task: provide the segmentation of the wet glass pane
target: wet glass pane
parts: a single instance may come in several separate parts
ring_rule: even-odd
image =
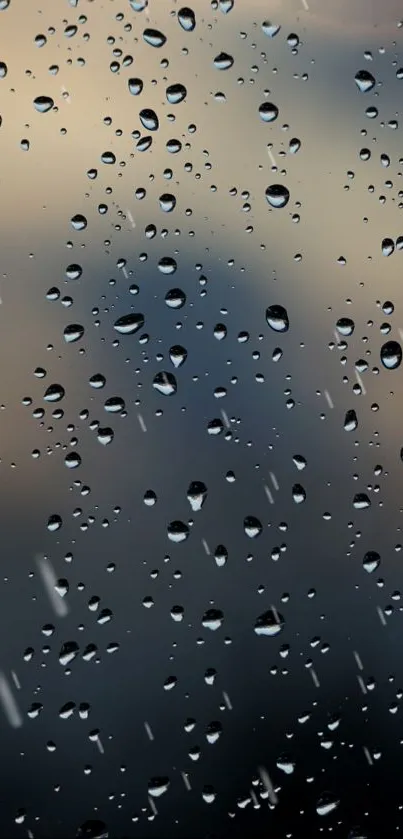
[[[3,549],[0,684],[2,755],[0,833],[1,837],[184,839],[326,836],[371,839],[396,835],[403,824],[400,776],[403,673],[400,659],[402,515],[402,319],[400,293],[403,259],[401,104],[403,77],[403,8],[398,0],[193,0],[191,7],[167,0],[0,0],[1,229],[0,344],[3,359],[0,421]]]

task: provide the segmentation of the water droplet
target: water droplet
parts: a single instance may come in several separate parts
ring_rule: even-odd
[[[288,203],[290,196],[289,190],[283,185],[279,184],[275,184],[268,187],[267,188],[265,193],[267,202],[275,209],[284,208]]]
[[[92,819],[84,822],[79,828],[77,832],[78,839],[108,839],[109,835],[109,831],[104,821],[98,820],[92,820]]]
[[[392,340],[385,343],[382,347],[380,353],[381,362],[386,369],[392,370],[397,368],[400,366],[402,359],[402,350],[401,345],[397,342]]]
[[[358,493],[354,496],[353,503],[354,508],[358,510],[367,509],[371,506],[371,502],[367,494],[363,493]]]
[[[59,530],[62,526],[62,519],[60,515],[56,514],[52,514],[49,518],[47,524],[47,528],[50,532],[54,532]]]
[[[133,95],[138,95],[142,92],[143,88],[143,81],[139,78],[131,78],[128,80],[128,84],[129,92]]]
[[[67,467],[71,469],[77,468],[79,467],[81,463],[81,459],[80,455],[76,452],[72,452],[67,454],[64,461],[66,466]]]
[[[185,541],[189,535],[189,527],[182,521],[177,520],[171,522],[168,526],[167,530],[170,541],[177,543]]]
[[[114,433],[112,429],[108,427],[102,427],[104,428],[99,427],[97,433],[97,438],[99,442],[103,445],[108,445],[113,441],[114,437]]]
[[[149,131],[154,131],[158,130],[159,126],[159,120],[157,115],[154,110],[149,108],[145,108],[140,111],[139,116],[141,122],[144,128]]]
[[[207,489],[206,485],[202,482],[198,481],[192,481],[189,486],[187,493],[187,498],[193,511],[200,511],[207,497]]]
[[[356,73],[355,77],[355,81],[360,92],[366,93],[372,90],[375,85],[375,79],[373,75],[369,72],[365,70],[361,70]]]
[[[287,310],[283,306],[279,305],[272,305],[267,308],[266,313],[266,319],[267,323],[274,331],[279,332],[287,332],[289,328],[289,320]]]
[[[165,275],[169,275],[175,273],[177,269],[177,265],[176,260],[172,257],[163,257],[159,260],[158,267],[159,271]]]
[[[188,354],[186,349],[180,345],[176,345],[170,348],[169,353],[170,359],[175,368],[178,368],[184,364],[186,360]]]
[[[76,264],[70,264],[66,269],[66,278],[71,281],[73,281],[77,280],[81,277],[82,273],[82,268],[80,265]]]
[[[324,816],[329,814],[335,810],[338,806],[339,802],[335,796],[331,793],[324,793],[319,799],[316,806],[316,811],[320,816]]]
[[[358,425],[358,421],[356,413],[354,409],[351,409],[346,412],[344,423],[344,430],[349,432],[355,430]]]
[[[292,489],[292,495],[293,499],[296,504],[300,504],[304,502],[306,499],[306,492],[304,488],[303,488],[301,484],[294,484],[294,485]]]
[[[78,654],[79,650],[79,647],[77,643],[72,641],[70,641],[63,644],[59,653],[59,662],[62,666],[66,666],[74,660]]]
[[[253,516],[246,516],[244,519],[244,530],[246,534],[249,538],[256,538],[261,535],[263,528],[262,524],[259,519]]]
[[[194,11],[188,7],[184,7],[179,10],[178,15],[178,20],[182,28],[186,31],[193,31],[196,26],[196,19]]]
[[[265,35],[271,38],[275,37],[279,32],[281,28],[281,25],[274,24],[267,20],[262,23],[262,29]]]
[[[51,384],[47,389],[44,395],[44,400],[51,402],[57,402],[63,399],[65,393],[65,389],[59,384]]]
[[[224,619],[223,611],[214,608],[210,608],[204,613],[202,620],[202,624],[204,628],[207,628],[212,631],[215,631],[221,627]]]
[[[167,792],[170,784],[170,781],[168,777],[154,777],[149,780],[148,785],[148,792],[150,796],[154,797],[158,797]]]
[[[73,228],[79,231],[84,230],[87,226],[88,222],[85,216],[81,214],[77,214],[72,217],[71,222]]]
[[[166,93],[167,99],[170,104],[177,104],[181,102],[185,99],[187,95],[187,89],[183,84],[177,83],[171,85],[167,87]]]
[[[367,551],[363,559],[363,566],[367,573],[372,573],[379,567],[381,558],[378,552],[372,551]]]
[[[182,289],[175,288],[171,289],[166,293],[165,298],[166,305],[170,308],[175,309],[180,309],[185,305],[186,301],[186,296]]]
[[[175,377],[172,373],[163,371],[156,374],[153,380],[153,387],[160,393],[165,396],[172,395],[176,394],[177,388],[177,382]]]
[[[282,631],[284,624],[284,620],[283,616],[273,609],[269,609],[258,617],[255,623],[254,630],[257,635],[273,637],[277,635]]]
[[[64,330],[64,338],[66,343],[71,343],[75,342],[79,340],[83,337],[85,331],[83,326],[78,324],[71,324],[66,326]]]
[[[336,326],[339,333],[345,337],[351,336],[353,333],[355,328],[355,324],[353,320],[347,317],[342,317],[337,321]]]
[[[165,35],[161,31],[154,29],[150,28],[146,28],[143,33],[143,37],[145,42],[151,46],[157,48],[161,48],[165,44],[167,39]]]
[[[175,209],[176,203],[176,198],[173,194],[165,193],[159,197],[159,201],[161,209],[165,212],[171,212]]]
[[[214,65],[216,69],[221,70],[227,70],[233,66],[234,60],[232,56],[224,52],[222,52],[214,58]]]
[[[390,238],[389,239],[388,237],[383,239],[381,246],[382,254],[387,257],[393,254],[393,253],[395,249],[394,241]]]
[[[277,118],[279,113],[279,109],[274,103],[265,102],[259,106],[259,114],[262,120],[269,123],[275,121]]]
[[[36,110],[40,113],[45,113],[52,109],[54,105],[54,101],[51,97],[45,96],[39,96],[34,99],[33,103]]]
[[[137,331],[143,327],[145,320],[143,313],[131,313],[120,317],[117,319],[114,325],[114,329],[119,333],[123,335],[135,334]]]

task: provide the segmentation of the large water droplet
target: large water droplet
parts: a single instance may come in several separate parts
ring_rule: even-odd
[[[275,184],[268,187],[267,188],[265,193],[267,202],[274,208],[276,209],[285,207],[288,203],[290,196],[289,190],[283,185],[279,184]]]
[[[279,305],[270,305],[266,310],[266,319],[267,323],[274,331],[279,332],[287,332],[289,328],[289,319],[287,311],[283,306]]]
[[[133,95],[138,95],[142,92],[143,88],[143,81],[139,78],[130,78],[128,81],[129,92]]]
[[[274,104],[269,102],[265,102],[260,105],[259,110],[259,114],[261,118],[264,122],[272,122],[276,120],[278,116],[279,112],[278,107]]]
[[[45,96],[39,96],[34,99],[33,103],[36,110],[40,113],[45,113],[52,109],[54,105],[54,101],[51,97]]]
[[[366,93],[372,90],[375,85],[375,79],[373,75],[369,71],[365,70],[361,70],[356,73],[355,77],[355,81],[358,88],[361,93]]]
[[[167,39],[165,35],[161,31],[154,29],[150,28],[146,28],[143,33],[143,37],[145,42],[151,46],[157,48],[161,48],[165,44]]]
[[[170,541],[177,543],[185,541],[189,535],[189,528],[184,522],[177,520],[171,522],[168,526],[167,530]]]
[[[381,362],[386,369],[392,370],[397,368],[400,366],[402,359],[402,346],[397,342],[392,340],[385,343],[382,347],[380,353]]]
[[[150,131],[154,131],[158,130],[159,124],[159,120],[157,115],[153,109],[147,108],[141,110],[139,114],[140,120],[142,124],[146,129]]]
[[[143,327],[145,320],[143,313],[131,313],[120,317],[117,319],[114,325],[114,329],[119,333],[124,335],[133,334]]]
[[[170,781],[168,777],[153,777],[148,783],[148,792],[150,796],[154,797],[158,797],[165,793],[169,789]]]
[[[233,66],[234,60],[232,56],[224,52],[222,52],[214,58],[214,65],[216,69],[223,70],[227,70]]]
[[[255,538],[259,536],[262,532],[263,528],[262,524],[259,519],[254,516],[246,516],[244,520],[244,530],[246,534],[249,538]]]
[[[257,635],[273,637],[277,635],[282,631],[284,624],[284,620],[283,616],[273,609],[269,609],[258,617],[255,623],[254,630]]]
[[[186,31],[193,31],[196,26],[196,19],[194,11],[189,7],[182,7],[178,13],[178,20],[182,28]]]
[[[177,83],[171,85],[167,87],[166,93],[167,99],[170,104],[177,104],[181,102],[185,99],[187,95],[187,89],[183,84]]]
[[[381,558],[378,552],[374,551],[367,551],[363,559],[363,566],[367,573],[372,573],[378,568],[380,564]]]
[[[209,608],[205,613],[202,619],[202,623],[203,627],[215,631],[221,627],[224,619],[223,611],[213,608]]]
[[[262,29],[265,35],[271,38],[275,37],[279,32],[281,28],[281,25],[274,24],[267,20],[262,23]]]
[[[59,384],[51,384],[47,389],[44,395],[44,400],[51,402],[57,402],[63,399],[65,392],[64,388]]]
[[[64,338],[66,343],[71,343],[75,342],[79,340],[83,337],[85,331],[83,326],[78,324],[69,324],[64,330]]]
[[[188,489],[187,494],[187,498],[193,511],[200,511],[207,497],[207,489],[206,485],[202,482],[198,481],[192,481]]]
[[[170,395],[174,395],[177,390],[177,382],[175,376],[171,372],[161,371],[154,376],[153,383],[153,387],[160,393],[165,396]]]
[[[329,814],[334,811],[337,807],[339,803],[338,799],[331,793],[324,793],[319,799],[316,806],[316,811],[320,816],[324,816]]]

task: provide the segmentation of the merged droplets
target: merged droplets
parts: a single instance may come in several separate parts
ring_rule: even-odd
[[[365,70],[361,70],[356,73],[355,77],[355,81],[358,88],[361,93],[366,93],[372,90],[376,82],[374,77],[369,71]]]
[[[284,624],[284,617],[279,613],[275,609],[271,608],[259,616],[255,622],[254,631],[258,635],[273,637],[277,635],[282,631]]]
[[[270,206],[276,209],[284,208],[288,204],[290,196],[289,190],[283,185],[279,184],[275,184],[268,187],[265,192],[266,199]]]
[[[173,373],[164,371],[161,371],[155,375],[153,381],[153,388],[163,395],[166,396],[174,395],[177,390],[177,382],[175,377]]]
[[[283,333],[288,331],[289,327],[289,319],[287,311],[282,305],[275,304],[270,306],[266,310],[266,319],[267,323],[274,331]]]
[[[126,335],[133,334],[143,327],[145,320],[143,313],[131,313],[126,315],[122,316],[115,321],[114,328],[119,334]]]
[[[33,101],[34,106],[36,110],[40,113],[45,113],[52,109],[54,105],[54,101],[51,97],[45,96],[37,96]]]
[[[401,363],[402,359],[402,349],[400,343],[392,340],[387,342],[383,345],[381,349],[380,354],[381,361],[384,367],[389,370],[393,370],[399,367]]]

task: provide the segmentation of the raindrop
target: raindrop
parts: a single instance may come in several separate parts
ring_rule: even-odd
[[[274,331],[283,333],[288,331],[289,327],[289,320],[287,310],[283,306],[279,305],[270,305],[266,310],[266,319],[267,323]]]
[[[73,281],[77,280],[81,277],[82,273],[82,268],[80,265],[76,264],[70,264],[66,269],[66,278]]]
[[[355,81],[360,92],[366,93],[372,90],[375,85],[375,79],[373,75],[369,72],[365,70],[361,70],[356,73],[355,77]]]
[[[57,402],[63,399],[65,393],[65,389],[59,384],[51,384],[47,389],[44,395],[44,400],[51,402]]]
[[[45,113],[52,109],[54,105],[54,101],[51,97],[45,96],[40,96],[35,98],[33,102],[35,109],[40,113]]]
[[[117,319],[114,325],[114,329],[120,334],[125,335],[133,334],[143,327],[145,320],[143,313],[131,313],[120,317]]]
[[[339,802],[332,793],[324,793],[319,799],[316,806],[316,811],[320,816],[324,816],[329,814],[334,811],[338,807]]]
[[[281,28],[281,25],[274,24],[267,20],[262,23],[262,30],[266,36],[270,37],[271,38],[275,37],[279,32]]]
[[[261,535],[263,528],[262,524],[259,519],[253,516],[246,516],[244,519],[244,530],[246,534],[249,538],[255,538]]]
[[[177,543],[185,541],[189,535],[189,527],[182,521],[177,520],[171,522],[168,526],[167,530],[170,541]]]
[[[62,519],[60,515],[56,514],[52,514],[49,518],[47,524],[47,528],[50,532],[54,532],[59,530],[62,526]]]
[[[222,51],[214,60],[214,65],[216,69],[221,70],[227,70],[233,66],[234,60],[232,56]]]
[[[393,253],[395,249],[394,241],[390,238],[384,238],[381,245],[382,253],[383,255],[387,257],[393,254]]]
[[[168,193],[164,193],[159,197],[159,201],[161,209],[165,212],[171,212],[175,209],[176,203],[176,199],[174,195]]]
[[[81,214],[77,214],[72,217],[71,222],[72,225],[74,229],[79,231],[84,230],[87,226],[88,222],[85,216]]]
[[[170,308],[175,309],[180,309],[185,305],[186,301],[186,296],[182,289],[175,288],[171,289],[166,293],[165,298],[166,305]]]
[[[277,118],[279,113],[279,109],[274,103],[265,102],[259,106],[259,114],[262,120],[269,123],[275,121]]]
[[[177,382],[175,377],[172,373],[163,371],[156,374],[153,380],[153,387],[160,393],[165,396],[174,395],[177,390]]]
[[[64,338],[66,343],[71,343],[75,342],[79,340],[83,337],[85,331],[83,326],[78,324],[71,324],[66,326],[64,330]]]
[[[187,94],[187,88],[182,84],[178,83],[170,85],[167,89],[166,92],[167,99],[170,104],[177,104],[181,102],[186,98]]]
[[[81,463],[81,459],[80,455],[76,452],[72,452],[67,454],[64,461],[66,466],[67,467],[71,469],[77,468],[79,467]]]
[[[59,662],[62,666],[66,666],[74,660],[78,654],[79,650],[79,645],[75,642],[71,641],[63,644],[59,653]]]
[[[402,359],[402,350],[401,346],[398,342],[394,341],[387,341],[382,347],[380,353],[381,362],[386,369],[392,370],[397,368],[400,366]]]
[[[154,131],[158,130],[159,126],[159,122],[158,117],[154,110],[146,108],[141,110],[139,114],[140,120],[144,128],[149,131]]]
[[[79,828],[76,835],[77,835],[78,839],[108,839],[109,835],[109,832],[105,822],[96,819],[94,820],[91,819],[84,822]]]
[[[179,368],[183,364],[185,363],[188,354],[186,349],[179,345],[175,345],[170,348],[169,352],[169,356],[171,361],[175,368]]]
[[[284,624],[284,618],[275,609],[270,609],[259,616],[255,622],[254,631],[258,635],[273,637],[277,635],[282,631]]]
[[[353,505],[355,509],[360,510],[369,508],[371,506],[371,502],[367,494],[363,493],[356,493],[353,500]]]
[[[158,797],[167,792],[170,784],[170,781],[168,777],[152,777],[148,783],[148,792],[150,796],[154,797]]]
[[[344,423],[344,430],[349,432],[355,430],[358,425],[358,421],[356,413],[354,409],[351,409],[346,412]]]
[[[202,621],[203,628],[207,628],[214,632],[221,627],[223,622],[224,618],[223,612],[218,609],[212,608],[207,610],[203,616]]]
[[[337,321],[336,326],[339,333],[345,337],[351,336],[354,331],[355,325],[353,320],[347,317],[342,317]]]
[[[189,486],[187,493],[187,498],[190,504],[191,508],[194,512],[200,511],[207,497],[207,489],[206,485],[202,482],[198,481],[192,481]]]
[[[372,551],[367,551],[363,559],[363,566],[367,573],[372,573],[379,567],[381,558],[378,552]]]
[[[265,193],[267,202],[275,209],[284,208],[288,203],[290,196],[289,190],[284,185],[279,184],[268,186]]]
[[[163,33],[158,30],[150,28],[146,28],[143,33],[143,37],[145,42],[151,46],[157,48],[161,48],[166,42],[167,38]]]
[[[188,7],[184,7],[179,10],[178,15],[178,20],[182,28],[186,31],[193,31],[196,26],[196,20],[194,11]]]
[[[143,81],[139,78],[131,78],[128,80],[128,84],[129,92],[133,95],[138,95],[142,92],[143,88]]]
[[[306,492],[304,488],[303,488],[301,484],[294,484],[292,491],[292,495],[293,499],[296,504],[300,504],[304,502],[306,499]]]

